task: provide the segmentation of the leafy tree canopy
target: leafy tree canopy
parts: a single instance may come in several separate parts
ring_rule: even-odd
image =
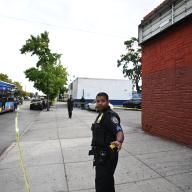
[[[138,39],[134,37],[133,37],[128,40],[124,42],[124,44],[126,47],[126,54],[123,54],[121,55],[119,60],[117,60],[117,65],[118,67],[122,67],[122,71],[125,77],[127,77],[133,81],[133,85],[136,86],[136,89],[139,94],[141,91],[141,86],[139,86],[139,83],[141,79],[141,49],[138,45]]]
[[[10,80],[7,74],[0,73],[0,80],[3,81],[10,83],[12,83],[12,82],[11,78]]]
[[[23,46],[20,50],[22,55],[23,54],[31,53],[31,56],[36,55],[38,58],[38,60],[35,67],[30,68],[25,71],[25,75],[29,80],[30,81],[34,82],[34,87],[41,91],[45,94],[52,99],[53,99],[58,95],[60,90],[63,86],[67,84],[67,74],[68,76],[66,69],[61,64],[60,57],[61,59],[61,54],[56,53],[52,53],[49,47],[49,42],[48,32],[45,31],[45,32],[38,35],[36,37],[32,35],[30,37]]]

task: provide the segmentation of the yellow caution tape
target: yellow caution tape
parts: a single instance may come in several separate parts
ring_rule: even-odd
[[[30,183],[29,184],[29,179],[26,167],[24,161],[23,154],[20,144],[20,135],[18,123],[18,111],[16,112],[15,123],[16,138],[16,142],[19,150],[19,155],[20,165],[23,173],[25,185],[26,192],[31,192]]]

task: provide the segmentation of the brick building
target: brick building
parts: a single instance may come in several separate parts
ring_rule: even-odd
[[[187,144],[192,146],[192,0],[166,0],[146,16],[144,18],[139,26],[139,42],[142,47],[142,127],[144,130],[156,135]]]

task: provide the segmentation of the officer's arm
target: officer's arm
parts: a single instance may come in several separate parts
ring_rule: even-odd
[[[118,149],[118,151],[120,151],[122,146],[123,140],[124,142],[124,134],[122,128],[120,124],[120,120],[119,117],[113,116],[112,116],[110,120],[111,123],[110,126],[113,132],[116,136],[116,140],[111,143],[114,144]]]
[[[118,151],[120,151],[122,146],[122,144],[124,140],[124,135],[123,131],[119,131],[118,133],[117,131],[116,137],[116,141],[113,141],[112,144],[114,144],[118,149]]]
[[[116,138],[116,140],[122,144],[124,140],[124,135],[123,131],[119,131],[116,135],[117,140]]]

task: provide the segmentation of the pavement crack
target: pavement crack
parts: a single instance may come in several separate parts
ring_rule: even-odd
[[[127,150],[127,154],[128,153],[133,157],[143,164],[150,169],[160,176],[160,177],[164,179],[169,183],[170,183],[183,192],[186,192],[179,186],[178,186],[167,178],[151,167],[146,163],[140,159],[140,158],[128,151],[129,150],[124,149],[126,152]]]
[[[66,169],[64,156],[62,148],[61,140],[59,134],[59,127],[57,123],[58,121],[57,120],[57,116],[56,112],[57,110],[57,106],[56,109],[55,107],[56,111],[54,111],[56,120],[56,124],[57,134],[58,142],[59,140],[60,149],[62,157],[63,166],[65,178],[66,183],[67,187],[66,185],[67,189],[67,192],[69,192],[69,187],[67,175]]]

